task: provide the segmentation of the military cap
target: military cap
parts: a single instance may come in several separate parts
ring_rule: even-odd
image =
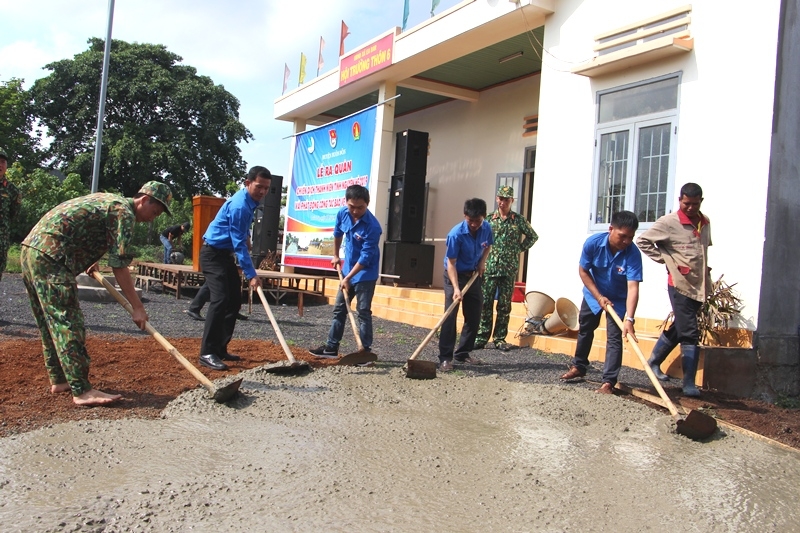
[[[514,198],[514,189],[510,186],[505,185],[498,188],[496,196],[503,198]]]
[[[171,212],[169,209],[169,204],[172,199],[172,194],[168,186],[163,183],[156,181],[150,181],[145,183],[138,192],[138,195],[148,195],[163,205],[166,213],[171,216]]]
[[[5,150],[4,149],[0,149],[0,157],[8,162],[8,156]]]

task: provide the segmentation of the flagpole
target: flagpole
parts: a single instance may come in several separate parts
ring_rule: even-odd
[[[107,32],[104,51],[103,66],[101,81],[101,88],[99,100],[99,106],[97,122],[96,141],[93,170],[92,184],[91,193],[97,193],[99,186],[99,177],[102,147],[103,123],[107,91],[108,78],[113,20],[114,6],[115,0],[109,0],[107,28]]]

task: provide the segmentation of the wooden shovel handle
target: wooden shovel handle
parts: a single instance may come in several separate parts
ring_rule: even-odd
[[[421,352],[429,342],[444,322],[461,302],[461,300],[457,300],[452,302],[438,322],[431,330],[409,359],[410,360],[414,360]],[[466,293],[477,278],[479,274],[477,270],[476,270],[468,282],[462,290],[462,295]]]
[[[626,338],[639,358],[644,369],[658,393],[666,405],[672,416],[678,421],[681,417],[676,407],[664,390],[659,381],[653,372],[646,358],[640,349],[637,343],[630,334],[626,334]],[[607,316],[611,316],[618,326],[624,333],[624,326],[618,315],[614,310],[610,303],[606,308]]]
[[[346,288],[341,283],[343,280],[343,278],[340,265],[337,265],[337,271],[340,281],[340,286],[344,296],[346,309],[347,309],[349,318],[357,344],[358,350],[361,351],[364,349],[363,345],[355,318],[351,308],[349,304],[348,294]]]
[[[165,338],[150,325],[149,321],[145,323],[145,330],[150,334],[182,365],[211,393],[213,394],[216,390],[212,382],[193,365]],[[133,316],[133,309],[131,305],[120,292],[97,271],[91,272],[95,279],[102,284],[113,297]]]
[[[290,363],[295,365],[296,361],[291,351],[284,338],[268,303],[261,287],[260,286],[256,289],[274,330],[285,353]]]

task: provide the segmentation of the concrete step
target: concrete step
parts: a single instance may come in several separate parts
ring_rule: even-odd
[[[398,287],[377,285],[372,308],[374,316],[427,329],[433,328],[444,313],[443,290]],[[547,352],[565,354],[571,356],[575,353],[577,332],[565,332],[556,336],[540,335],[519,336],[520,331],[524,325],[527,313],[524,303],[513,302],[509,323],[509,334],[506,340],[511,344],[524,347],[529,347]],[[635,325],[638,344],[645,357],[649,358],[651,351],[661,332],[662,319],[638,317]],[[606,331],[604,315],[596,331],[589,359],[602,364],[605,359]],[[662,370],[672,378],[681,378],[680,349],[676,348],[661,366]],[[626,342],[623,347],[623,365],[642,370],[642,366],[631,346]],[[334,304],[338,283],[331,283],[326,285],[325,293],[329,304]],[[701,386],[704,376],[704,359],[702,355],[695,382]],[[464,323],[460,313],[456,320],[459,328]]]

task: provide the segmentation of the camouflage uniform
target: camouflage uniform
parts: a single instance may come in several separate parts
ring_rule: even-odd
[[[3,176],[0,180],[0,281],[6,267],[7,255],[10,245],[10,231],[11,221],[18,215],[21,203],[21,197],[16,187]]]
[[[135,223],[134,200],[113,194],[97,193],[67,201],[50,210],[36,225],[22,243],[21,259],[22,275],[37,325],[41,333],[45,363],[51,384],[68,383],[74,397],[93,389],[88,379],[90,358],[86,350],[84,320],[79,304],[75,277],[92,265],[108,252],[108,264],[113,268],[126,268],[134,258],[128,253]]]
[[[493,311],[495,295],[498,292],[496,309],[497,315],[493,335],[494,344],[504,343],[508,332],[508,325],[510,316],[513,291],[518,269],[519,255],[532,247],[539,238],[527,220],[516,212],[510,211],[506,219],[502,219],[500,211],[496,210],[487,217],[494,236],[494,244],[488,258],[482,289],[483,293],[483,304],[479,328],[475,343],[478,346],[485,345],[492,334]],[[513,189],[507,186],[499,187],[498,196],[508,198],[513,197]]]

